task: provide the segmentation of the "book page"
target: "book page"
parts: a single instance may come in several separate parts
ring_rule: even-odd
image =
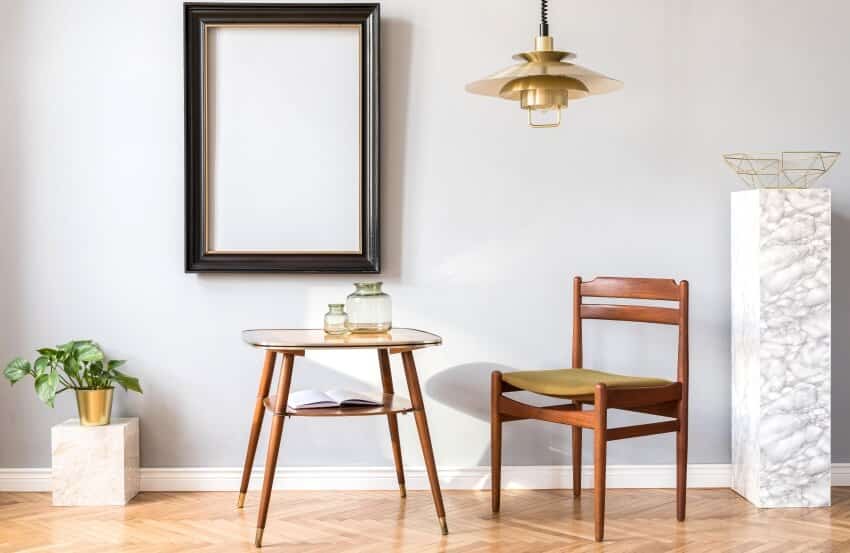
[[[340,405],[370,405],[377,406],[382,405],[382,395],[378,394],[373,394],[362,392],[357,392],[346,390],[335,389],[325,392],[328,397]]]
[[[336,401],[328,395],[320,391],[314,390],[301,390],[290,393],[288,400],[288,407],[295,409],[318,408],[339,406],[339,402]]]

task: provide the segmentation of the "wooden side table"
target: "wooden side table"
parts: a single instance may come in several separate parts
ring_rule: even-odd
[[[397,419],[397,414],[410,412],[414,415],[433,498],[441,530],[444,535],[448,533],[443,503],[421,391],[413,355],[414,350],[442,344],[440,336],[419,330],[399,328],[383,334],[352,334],[345,336],[330,336],[318,329],[260,329],[243,331],[243,340],[249,344],[266,351],[246,454],[237,507],[243,507],[265,411],[269,410],[273,415],[258,515],[255,545],[261,548],[285,416],[353,416],[386,415],[388,422],[395,465],[401,497],[406,495]],[[287,406],[295,359],[311,349],[377,349],[384,401],[382,406],[308,409],[295,410]],[[401,354],[410,397],[410,401],[395,395],[390,368],[390,354]],[[282,354],[283,360],[276,395],[269,395],[277,354]]]

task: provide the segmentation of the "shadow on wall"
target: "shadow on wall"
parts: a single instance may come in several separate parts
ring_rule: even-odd
[[[492,362],[476,362],[454,366],[440,372],[429,379],[426,385],[427,395],[443,404],[489,425],[490,417],[490,385],[491,373],[496,370],[504,372],[517,371],[514,367]],[[546,424],[532,420],[514,422],[503,426],[503,465],[565,464],[571,461],[570,429],[564,425]],[[510,396],[522,402],[537,405],[551,405],[565,402],[555,398],[548,398],[526,392],[516,392]],[[490,453],[489,446],[480,455],[477,466],[490,466]]]
[[[411,37],[413,26],[407,21],[394,18],[384,18],[381,23],[382,39],[381,68],[382,76],[381,105],[382,115],[381,174],[382,230],[382,273],[385,278],[400,278],[402,261],[404,189],[408,118],[412,102],[410,95]]]
[[[427,395],[443,404],[452,408],[464,414],[486,422],[490,421],[490,380],[492,371],[514,371],[514,368],[496,363],[484,362],[477,362],[458,365],[441,371],[428,379],[426,386]]]

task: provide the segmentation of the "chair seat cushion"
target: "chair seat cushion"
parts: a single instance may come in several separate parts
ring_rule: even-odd
[[[564,397],[594,395],[595,384],[602,383],[611,388],[637,388],[662,386],[672,384],[671,381],[657,378],[622,375],[588,369],[557,369],[555,370],[545,370],[510,372],[502,375],[503,381],[517,388],[545,395]]]

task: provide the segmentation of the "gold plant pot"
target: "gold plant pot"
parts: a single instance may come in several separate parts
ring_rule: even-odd
[[[102,389],[75,389],[77,403],[80,422],[82,426],[95,426],[108,425],[110,422],[113,394],[113,387]]]

